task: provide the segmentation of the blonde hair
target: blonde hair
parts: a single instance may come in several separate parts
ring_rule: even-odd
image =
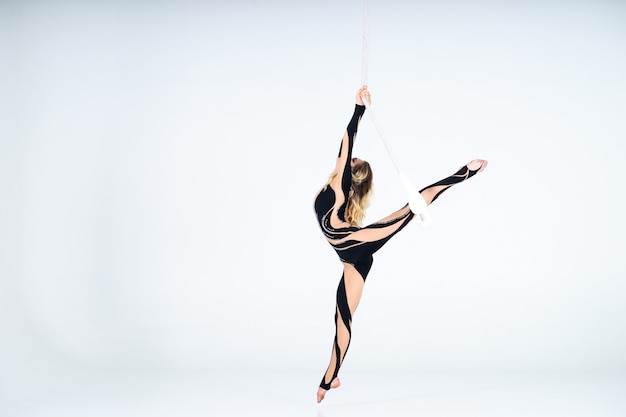
[[[352,180],[351,189],[346,210],[346,219],[349,223],[360,226],[365,216],[365,211],[369,205],[369,200],[373,191],[373,173],[370,164],[364,160],[362,163],[352,169]]]

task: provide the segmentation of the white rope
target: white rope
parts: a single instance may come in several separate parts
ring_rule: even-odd
[[[370,0],[364,0],[363,23],[362,51],[361,81],[361,85],[367,85],[368,81],[368,74],[369,52],[369,45],[368,41],[369,35],[369,28],[370,4]]]
[[[366,99],[362,98],[365,105],[367,109],[371,119],[379,135],[379,136],[385,147],[389,156],[397,171],[399,175],[401,172],[399,165],[390,147],[385,139],[385,136],[377,120],[375,113],[372,109],[371,105]]]
[[[425,227],[429,226],[431,222],[430,216],[427,212],[427,203],[416,188],[412,185],[407,176],[402,172],[396,159],[390,147],[385,139],[382,129],[378,123],[375,114],[372,110],[371,105],[366,99],[362,98],[381,140],[386,148],[388,154],[392,161],[409,196],[409,205],[411,210],[417,217],[419,223]],[[370,20],[369,16],[371,7],[370,0],[364,0],[362,51],[361,85],[367,85],[368,81],[369,47],[369,26]]]

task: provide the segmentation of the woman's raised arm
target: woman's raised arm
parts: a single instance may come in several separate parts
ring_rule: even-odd
[[[357,92],[354,112],[352,117],[343,136],[333,175],[335,181],[346,180],[346,173],[350,174],[350,160],[352,157],[352,149],[361,118],[365,111],[365,108],[363,100],[364,98],[369,104],[371,101],[371,96],[366,86],[362,86]],[[351,177],[348,174],[347,179],[349,182]]]

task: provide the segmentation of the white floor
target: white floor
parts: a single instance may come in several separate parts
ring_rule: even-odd
[[[601,417],[626,417],[626,375],[601,373],[536,373],[532,374],[510,373],[491,374],[429,373],[381,374],[373,372],[345,373],[342,388],[330,391],[322,405],[315,404],[317,374],[307,372],[277,373],[273,374],[209,372],[187,373],[134,373],[68,374],[55,381],[26,375],[12,381],[3,378],[3,389],[0,395],[0,417],[145,416],[149,417],[178,416],[192,417],[197,416],[348,417],[391,416],[456,417],[487,416],[510,417],[526,416]]]

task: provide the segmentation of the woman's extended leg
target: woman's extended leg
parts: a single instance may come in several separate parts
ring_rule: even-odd
[[[453,185],[461,182],[484,170],[487,165],[487,160],[475,159],[462,167],[453,175],[435,183],[421,190],[420,193],[428,205],[438,198],[442,193]]]
[[[372,254],[379,250],[387,241],[406,226],[414,216],[408,204],[399,210],[382,219],[359,230],[353,233],[344,240],[348,240],[352,243],[338,251],[366,253]],[[476,159],[463,166],[454,174],[429,186],[419,191],[429,206],[436,199],[446,190],[452,186],[465,180],[484,170],[487,165],[487,160]]]
[[[353,265],[348,264],[344,264],[344,272],[337,290],[337,300],[335,318],[336,333],[332,349],[330,363],[325,373],[317,393],[317,403],[321,402],[324,398],[327,391],[331,388],[337,388],[341,384],[337,375],[350,344],[352,317],[360,301],[365,281],[365,279]]]
[[[407,204],[399,210],[371,225],[352,233],[340,242],[342,246],[337,251],[348,258],[357,258],[363,260],[353,265],[344,262],[344,273],[337,289],[337,301],[335,318],[336,332],[329,365],[318,390],[317,397],[318,404],[323,400],[327,391],[332,388],[337,388],[340,384],[338,372],[350,344],[352,317],[360,300],[365,281],[372,264],[372,255],[411,221],[414,216]],[[451,176],[427,187],[419,191],[429,205],[442,193],[453,185],[461,182],[484,170],[488,161],[476,159],[464,166]]]

